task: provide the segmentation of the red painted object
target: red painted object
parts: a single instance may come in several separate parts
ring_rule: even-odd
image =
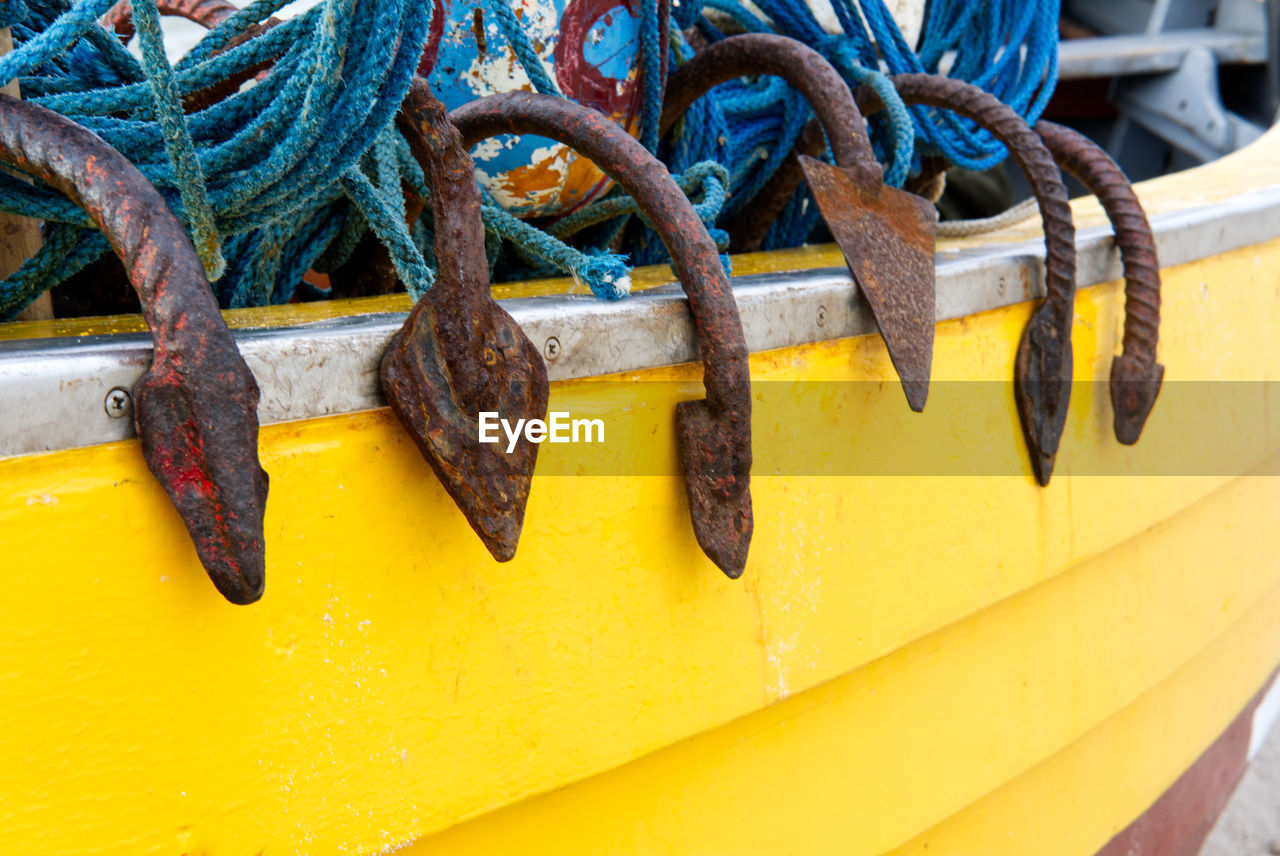
[[[259,389],[221,315],[193,243],[161,195],[129,161],[93,133],[62,116],[32,104],[0,95],[0,161],[34,175],[66,195],[88,213],[120,258],[137,293],[154,342],[154,360],[134,390],[134,413],[144,459],[169,495],[187,527],[200,560],[219,591],[232,603],[248,604],[262,597],[265,583],[263,519],[269,480],[257,457]]]

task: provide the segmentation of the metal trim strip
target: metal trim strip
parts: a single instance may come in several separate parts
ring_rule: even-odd
[[[123,440],[135,436],[133,419],[109,415],[104,401],[114,388],[132,389],[150,362],[150,342],[144,334],[0,341],[0,457],[52,451]],[[384,407],[377,377],[382,351],[405,317],[404,313],[355,316],[293,327],[235,331],[236,340],[263,393],[258,414],[263,425]],[[612,304],[573,294],[501,301],[547,359],[549,377],[553,382],[695,361],[698,356],[684,293],[673,283]],[[749,348],[755,352],[877,332],[870,310],[843,267],[789,273],[742,276],[732,280]],[[936,320],[947,320],[1043,297],[1043,242],[1036,241],[938,253]],[[1280,237],[1280,185],[1233,197],[1227,202],[1167,214],[1152,219],[1162,267],[1183,264]],[[1122,271],[1109,226],[1079,231],[1077,285],[1081,288],[1121,278]]]

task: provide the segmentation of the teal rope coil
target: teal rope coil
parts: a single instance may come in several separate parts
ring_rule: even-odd
[[[62,113],[97,133],[139,167],[186,223],[223,307],[262,305],[321,295],[301,281],[307,269],[331,270],[346,261],[370,230],[387,247],[398,276],[415,299],[432,285],[435,267],[429,210],[411,228],[405,224],[405,191],[426,198],[423,175],[393,123],[426,41],[433,4],[399,0],[330,0],[232,46],[247,31],[280,10],[286,0],[257,0],[224,21],[173,65],[164,57],[157,0],[135,0],[140,60],[97,23],[114,0],[52,0],[38,4],[0,0],[0,24],[12,27],[16,49],[0,59],[0,80],[19,79],[25,98]],[[794,147],[812,112],[798,94],[776,78],[743,79],[723,84],[695,103],[664,141],[657,138],[664,74],[692,55],[686,31],[711,41],[726,37],[703,13],[714,10],[745,31],[782,32],[823,52],[851,86],[870,84],[888,107],[868,127],[888,184],[901,186],[922,155],[941,154],[953,163],[984,169],[1006,156],[1002,146],[979,128],[948,113],[903,106],[889,82],[889,74],[938,70],[948,56],[948,74],[988,89],[1032,122],[1044,108],[1056,82],[1058,0],[932,0],[919,45],[908,45],[881,0],[833,0],[840,33],[825,33],[804,0],[758,0],[752,10],[736,0],[684,1],[666,17],[661,0],[640,0],[638,70],[643,88],[638,137],[671,171],[722,250],[728,245],[723,227],[767,183]],[[666,249],[628,196],[615,188],[609,196],[556,221],[521,221],[485,196],[486,250],[495,279],[556,273],[573,275],[604,300],[628,295],[631,265],[667,262]],[[0,173],[0,208],[44,222],[44,248],[0,285],[0,320],[11,317],[39,294],[110,251],[81,210],[43,184]],[[482,0],[536,91],[564,97],[509,0]],[[765,248],[793,247],[822,234],[817,207],[802,187],[767,234]],[[206,108],[186,114],[183,99],[242,72],[268,66],[259,79]]]
[[[389,246],[398,271],[419,290],[432,280],[404,222],[399,180],[364,183],[354,173],[380,139],[397,136],[392,121],[414,74],[430,20],[430,7],[404,0],[363,0],[357,16],[355,0],[330,0],[220,54],[238,35],[283,7],[283,0],[260,0],[223,22],[172,67],[162,55],[154,0],[135,3],[142,61],[135,58],[96,22],[112,0],[55,1],[29,8],[26,19],[13,25],[16,49],[0,60],[0,76],[19,79],[26,98],[67,115],[100,135],[138,166],[188,224],[223,307],[290,300],[298,283],[280,281],[312,266],[327,250],[319,236],[335,239],[355,209]],[[107,251],[105,242],[58,236],[64,228],[89,234],[85,215],[49,188],[0,175],[0,208],[45,221],[46,247],[0,287],[4,318],[52,285]],[[182,98],[263,63],[273,63],[263,79],[198,112],[183,115]]]
[[[208,277],[213,281],[221,276],[226,267],[206,190],[204,178],[183,113],[175,76],[165,54],[159,9],[155,0],[134,0],[132,6],[145,72],[154,91],[156,116],[163,131],[166,151],[171,168],[177,179],[188,226]]]

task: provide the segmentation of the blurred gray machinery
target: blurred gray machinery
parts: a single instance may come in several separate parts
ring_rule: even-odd
[[[1114,79],[1110,100],[1120,114],[1102,140],[1135,180],[1215,159],[1252,142],[1275,120],[1280,101],[1280,86],[1275,59],[1280,25],[1280,0],[1063,0],[1063,15],[1072,35],[1085,35],[1061,41],[1059,80]]]

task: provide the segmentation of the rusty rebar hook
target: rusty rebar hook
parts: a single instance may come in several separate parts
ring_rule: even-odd
[[[438,275],[387,348],[381,364],[381,384],[389,405],[494,558],[506,562],[515,556],[539,444],[521,441],[510,454],[479,439],[480,412],[496,412],[502,419],[545,419],[549,392],[546,370],[540,354],[513,319],[491,298],[479,193],[469,155],[456,128],[448,121],[444,106],[433,97],[424,79],[415,79],[397,116],[397,124],[423,169],[431,194]]]
[[[1122,261],[1125,279],[1125,313],[1122,354],[1113,359],[1110,374],[1110,392],[1114,414],[1114,433],[1119,442],[1130,446],[1137,442],[1161,388],[1165,368],[1157,360],[1161,294],[1160,271],[1152,229],[1139,200],[1123,171],[1105,151],[1079,132],[1042,119],[1034,127],[1061,169],[1075,177],[1100,201],[1111,223]]]
[[[747,346],[731,288],[715,247],[688,200],[665,169],[644,147],[604,116],[563,99],[524,92],[512,92],[480,98],[455,109],[449,116],[463,134],[467,147],[498,134],[536,134],[550,138],[586,156],[635,199],[663,239],[687,295],[704,368],[706,399],[678,403],[676,421],[694,530],[700,547],[729,578],[737,578],[744,571],[753,525],[749,484],[751,461],[751,404]]]
[[[191,240],[158,191],[126,158],[90,131],[48,109],[0,95],[0,160],[48,183],[86,211],[121,258],[138,297],[154,343],[153,362],[134,389],[134,413],[144,460],[173,502],[188,529],[201,562],[218,590],[232,603],[247,604],[260,598],[264,589],[264,513],[269,481],[257,458],[259,389],[222,317]]]
[[[1160,273],[1154,236],[1140,201],[1122,170],[1101,147],[1077,131],[1042,119],[1034,127],[1060,168],[1080,181],[1100,202],[1112,226],[1125,275],[1125,316],[1122,354],[1113,360],[1110,375],[1110,395],[1113,407],[1115,436],[1119,442],[1130,446],[1138,440],[1161,388],[1164,367],[1156,361],[1159,332]],[[919,180],[927,180],[943,170],[946,164],[935,164]]]
[[[692,104],[714,86],[739,77],[766,74],[781,77],[804,96],[814,110],[830,144],[835,167],[805,155],[797,162],[832,234],[844,254],[851,275],[869,302],[912,410],[922,411],[927,400],[935,325],[935,207],[930,201],[883,184],[881,167],[872,150],[862,116],[840,73],[820,54],[795,39],[769,34],[736,35],[713,43],[675,70],[668,81],[660,126],[663,135]]]
[[[1071,339],[1075,285],[1075,257],[1074,230],[1066,190],[1057,166],[1042,140],[1017,113],[990,94],[970,84],[936,75],[906,74],[890,78],[905,103],[949,110],[977,123],[1004,143],[1027,179],[1038,203],[1045,230],[1047,295],[1029,321],[1018,347],[1015,365],[1015,399],[1037,482],[1044,487],[1050,480],[1064,427],[1070,397],[1073,363]],[[872,89],[863,86],[855,94],[864,115],[884,107]]]

